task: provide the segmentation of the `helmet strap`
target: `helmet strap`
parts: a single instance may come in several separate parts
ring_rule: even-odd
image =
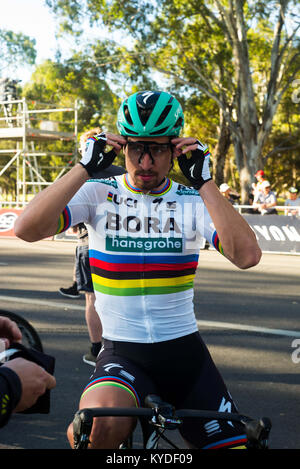
[[[158,187],[164,183],[166,179],[166,177],[163,177],[163,178],[159,184],[156,186]]]

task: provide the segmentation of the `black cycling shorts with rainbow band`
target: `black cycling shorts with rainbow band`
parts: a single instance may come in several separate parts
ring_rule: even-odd
[[[175,408],[183,408],[202,409],[226,412],[237,412],[237,409],[209,353],[198,332],[165,342],[151,343],[117,342],[104,339],[102,348],[99,354],[95,370],[81,397],[81,407],[85,406],[88,401],[89,392],[109,387],[110,394],[115,389],[122,390],[129,394],[132,406],[143,407],[146,395],[151,394],[159,395],[164,401],[173,404]],[[244,447],[247,440],[241,425],[236,423],[224,421],[205,421],[201,419],[186,419],[180,429],[181,436],[194,447],[211,449]],[[99,404],[101,401],[101,392],[99,392]],[[95,402],[93,396],[93,407]]]

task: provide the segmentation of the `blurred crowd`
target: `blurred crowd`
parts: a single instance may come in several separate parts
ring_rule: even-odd
[[[246,213],[251,214],[269,215],[278,214],[277,207],[278,205],[276,192],[272,187],[270,182],[265,178],[265,174],[263,170],[256,171],[255,177],[257,182],[252,184],[252,190],[249,196],[248,205],[252,207],[246,208]],[[296,187],[290,187],[287,191],[286,198],[284,202],[284,215],[291,216],[296,216],[300,217],[300,198]],[[227,183],[222,183],[219,188],[221,193],[233,204],[239,204],[240,195],[230,187]]]

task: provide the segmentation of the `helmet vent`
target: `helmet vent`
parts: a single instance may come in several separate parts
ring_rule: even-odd
[[[134,131],[133,131],[130,129],[129,129],[123,125],[124,130],[128,133],[126,134],[137,135],[138,135],[138,133]]]
[[[183,123],[183,118],[181,117],[179,117],[178,121],[177,119],[175,126],[174,124],[174,128],[179,127],[179,126],[182,127]]]
[[[157,136],[161,134],[163,134],[167,131],[168,127],[167,127],[163,128],[163,129],[151,132],[150,135]]]
[[[152,112],[152,109],[143,109],[140,107],[138,108],[139,114],[139,115],[142,125],[144,126],[146,125],[149,118]]]
[[[125,105],[124,108],[124,114],[127,121],[130,125],[133,125],[133,123],[128,107],[128,105]]]
[[[162,124],[168,115],[171,109],[171,106],[169,105],[167,105],[161,114],[159,118],[156,123],[156,127]]]

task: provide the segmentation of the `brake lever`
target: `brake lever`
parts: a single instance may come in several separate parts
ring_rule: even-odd
[[[93,416],[92,412],[88,409],[86,409],[77,411],[74,417],[73,424],[74,449],[83,449],[87,448],[87,447],[90,442],[89,437],[91,432],[93,421]]]
[[[268,439],[269,435],[272,425],[270,419],[266,417],[264,417],[259,420],[250,421],[245,423],[246,434],[248,441],[248,446],[251,450],[251,448],[267,449]]]

